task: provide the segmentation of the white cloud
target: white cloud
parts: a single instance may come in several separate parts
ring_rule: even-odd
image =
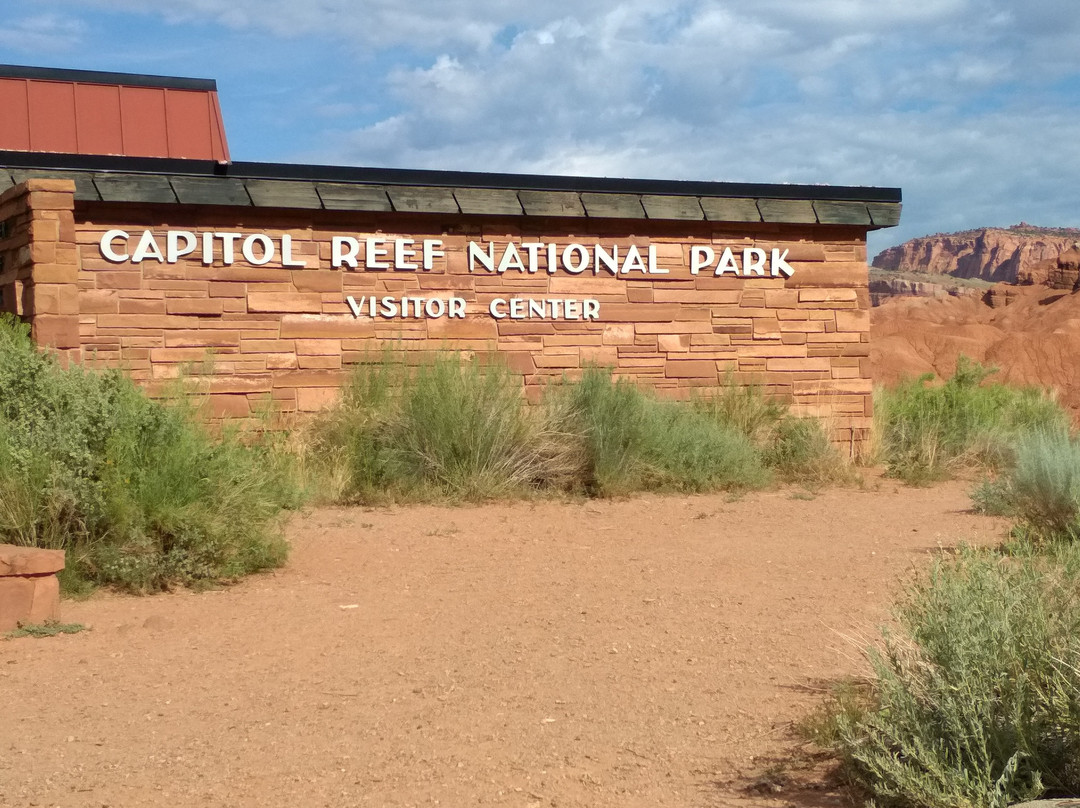
[[[71,49],[81,40],[85,30],[84,25],[75,19],[55,13],[45,13],[7,20],[0,28],[0,48],[6,48],[33,56],[42,53],[62,53]]]

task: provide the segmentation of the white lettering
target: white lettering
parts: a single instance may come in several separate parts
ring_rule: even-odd
[[[293,259],[292,248],[292,237],[288,234],[283,234],[281,239],[282,245],[282,266],[293,268],[307,268],[307,263],[303,260],[297,261]]]
[[[148,258],[152,258],[160,262],[164,262],[164,256],[151,231],[145,230],[142,235],[131,258],[133,263],[140,263]]]
[[[431,298],[426,301],[425,306],[425,315],[430,318],[440,318],[444,315],[446,307],[446,301],[440,298]]]
[[[177,231],[169,230],[166,235],[166,262],[170,264],[174,264],[182,257],[190,254],[195,251],[198,241],[194,233],[187,231]],[[179,246],[182,238],[184,242],[184,247]]]
[[[257,266],[261,266],[267,264],[274,258],[275,250],[274,245],[270,238],[263,234],[253,234],[244,239],[241,251],[243,258],[249,263]],[[261,257],[256,257],[254,246],[257,244],[261,247],[262,253]]]
[[[647,251],[648,259],[648,268],[647,273],[655,275],[658,274],[669,274],[669,270],[666,268],[659,268],[657,265],[657,250],[656,245],[650,244]]]
[[[538,262],[539,252],[546,246],[540,242],[527,242],[520,246],[526,251],[528,258],[527,271],[530,273],[536,273],[538,270]]]
[[[771,273],[772,277],[779,277],[782,272],[787,278],[793,275],[794,269],[785,261],[790,250],[784,249],[781,255],[780,250],[774,248],[771,252]]]
[[[647,275],[647,270],[637,245],[631,245],[622,266],[621,273],[628,274],[632,271],[637,270]]]
[[[503,311],[506,305],[506,300],[501,298],[495,298],[490,303],[488,308],[491,316],[498,320],[504,319],[507,315]]]
[[[585,299],[582,301],[583,317],[584,320],[598,320],[599,316],[600,304],[598,300],[594,299]]]
[[[363,306],[366,298],[362,296],[358,303],[352,295],[346,297],[346,301],[350,308],[355,318],[359,318],[361,315]]]
[[[692,275],[697,275],[701,269],[711,266],[716,254],[711,247],[704,245],[696,245],[691,247],[690,258],[690,271]]]
[[[397,317],[399,312],[398,302],[391,296],[386,296],[381,299],[379,313],[382,317],[389,318]]]
[[[357,255],[359,250],[359,241],[355,238],[343,236],[334,236],[331,241],[331,268],[336,268],[345,265],[353,269],[358,267]]]
[[[368,238],[366,241],[365,264],[366,268],[380,270],[391,268],[387,262],[376,260],[388,254],[388,249],[379,245],[385,244],[386,240],[378,238]]]
[[[573,274],[579,274],[588,268],[590,262],[587,248],[583,245],[574,243],[567,246],[562,254],[562,263],[564,268],[569,272]]]
[[[424,270],[431,270],[433,267],[433,259],[436,257],[445,257],[445,252],[441,250],[443,243],[441,240],[431,239],[425,239],[422,244],[422,266]]]
[[[494,242],[489,242],[485,251],[480,248],[475,242],[469,242],[467,251],[468,255],[468,266],[469,272],[475,271],[475,262],[479,261],[482,266],[490,272],[495,272],[494,249]]]
[[[120,263],[129,260],[130,256],[127,252],[118,252],[114,250],[113,243],[118,240],[122,239],[125,244],[130,237],[128,232],[123,230],[113,229],[105,232],[102,236],[100,242],[100,251],[103,257],[107,260],[114,263]]]
[[[448,300],[448,318],[464,319],[466,302],[464,298],[453,297]]]
[[[525,271],[520,255],[512,242],[507,243],[497,269],[498,274],[503,274],[509,269],[514,269],[520,271]]]
[[[418,269],[418,265],[407,260],[416,256],[416,251],[410,247],[416,242],[410,239],[399,239],[395,241],[394,256],[395,270],[412,271]]]
[[[731,248],[727,247],[724,251],[714,273],[715,276],[721,276],[727,272],[731,272],[737,276],[740,274],[739,268]]]
[[[765,272],[764,266],[767,256],[766,252],[759,248],[753,247],[744,249],[742,259],[743,265],[743,269],[742,273],[744,277],[751,275],[764,276]]]
[[[618,256],[618,245],[613,245],[610,255],[601,244],[595,244],[595,268],[594,273],[599,274],[603,265],[613,276],[619,275]]]
[[[242,233],[227,232],[225,233],[213,234],[222,241],[222,260],[225,265],[230,265],[234,263],[235,257],[235,242],[242,238]]]

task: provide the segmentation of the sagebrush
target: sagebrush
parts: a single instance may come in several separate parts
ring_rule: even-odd
[[[152,400],[119,370],[98,371],[76,363],[62,368],[55,357],[34,347],[27,327],[9,317],[0,318],[0,462],[0,542],[64,549],[67,553],[66,581],[73,584],[92,582],[142,591],[225,580],[282,563],[286,548],[274,521],[284,506],[298,503],[299,491],[280,458],[271,457],[268,447],[246,445],[234,434],[210,435],[188,398],[166,403]]]
[[[818,739],[832,746],[843,759],[849,776],[880,806],[894,808],[999,808],[1035,797],[1080,794],[1080,548],[1069,544],[1048,555],[1030,553],[1006,557],[996,552],[965,549],[952,558],[937,561],[928,576],[912,586],[896,611],[896,627],[885,632],[881,644],[867,651],[873,674],[867,688],[845,692],[835,703]]]

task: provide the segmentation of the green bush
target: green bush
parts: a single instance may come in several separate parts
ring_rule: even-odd
[[[830,441],[824,425],[819,419],[793,417],[783,403],[767,397],[759,386],[737,384],[731,374],[717,393],[694,399],[694,407],[714,420],[743,434],[760,452],[764,463],[785,481],[812,486],[851,481],[854,475],[851,465]]]
[[[275,526],[275,518],[284,506],[296,503],[299,493],[280,461],[265,448],[245,446],[234,434],[215,439],[198,423],[195,412],[181,401],[169,405],[153,401],[119,371],[97,371],[75,364],[63,369],[51,355],[36,350],[26,327],[8,317],[0,320],[0,460],[0,541],[67,550],[68,581],[89,581],[141,591],[162,589],[172,585],[220,581],[282,563],[286,548]]]
[[[579,435],[585,451],[577,485],[591,495],[608,496],[646,489],[669,489],[691,491],[757,488],[769,483],[770,475],[759,452],[747,437],[702,409],[684,403],[656,398],[626,380],[614,380],[609,370],[589,367],[580,380],[550,389],[546,402],[560,413],[558,418],[548,416],[562,434]]]
[[[783,406],[767,400],[759,392],[730,386],[716,396],[688,402],[665,401],[598,367],[585,370],[580,380],[555,384],[546,390],[541,407],[525,407],[519,379],[499,364],[486,365],[451,354],[432,355],[413,367],[387,356],[355,368],[344,388],[340,404],[326,413],[315,426],[306,455],[322,465],[324,478],[340,480],[328,498],[346,501],[376,502],[391,499],[447,498],[452,500],[515,496],[541,490],[581,492],[598,497],[652,489],[694,491],[758,488],[770,482],[772,467],[788,480],[825,482],[841,479],[846,468],[818,421],[792,419]]]
[[[878,805],[896,808],[998,808],[1041,795],[1080,795],[1080,547],[1072,544],[1049,556],[1030,553],[1007,559],[995,553],[964,550],[954,559],[936,562],[929,577],[914,585],[897,609],[897,629],[886,632],[881,646],[868,652],[875,676],[869,694],[837,701],[825,737],[845,761],[848,774]]]
[[[1040,430],[1021,435],[1015,443],[1013,460],[997,479],[983,484],[972,495],[976,503],[983,512],[1014,517],[1017,521],[1017,533],[1029,540],[1038,543],[1076,540],[1080,535],[1080,443],[1063,430],[1049,432]]]
[[[316,427],[313,452],[324,457],[335,458],[344,478],[340,497],[347,501],[378,501],[395,498],[428,498],[473,499],[520,495],[560,477],[569,461],[557,435],[526,414],[518,380],[502,365],[483,366],[477,359],[462,361],[456,354],[439,354],[410,367],[386,355],[380,360],[358,366],[346,383],[340,405],[328,413]]]
[[[1050,397],[1035,388],[1017,388],[982,382],[994,371],[960,356],[954,376],[942,385],[929,387],[930,376],[904,383],[892,390],[878,389],[875,401],[875,419],[882,458],[890,474],[915,485],[944,478],[964,468],[998,468],[1008,459],[1011,445],[1019,435],[1036,429],[1051,430],[1064,428],[1068,416]]]

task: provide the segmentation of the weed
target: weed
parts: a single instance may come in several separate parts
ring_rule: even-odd
[[[6,634],[4,636],[11,639],[30,637],[37,638],[53,637],[62,634],[73,634],[88,630],[87,626],[77,623],[63,623],[53,620],[38,624],[25,624],[20,622],[17,629]]]

